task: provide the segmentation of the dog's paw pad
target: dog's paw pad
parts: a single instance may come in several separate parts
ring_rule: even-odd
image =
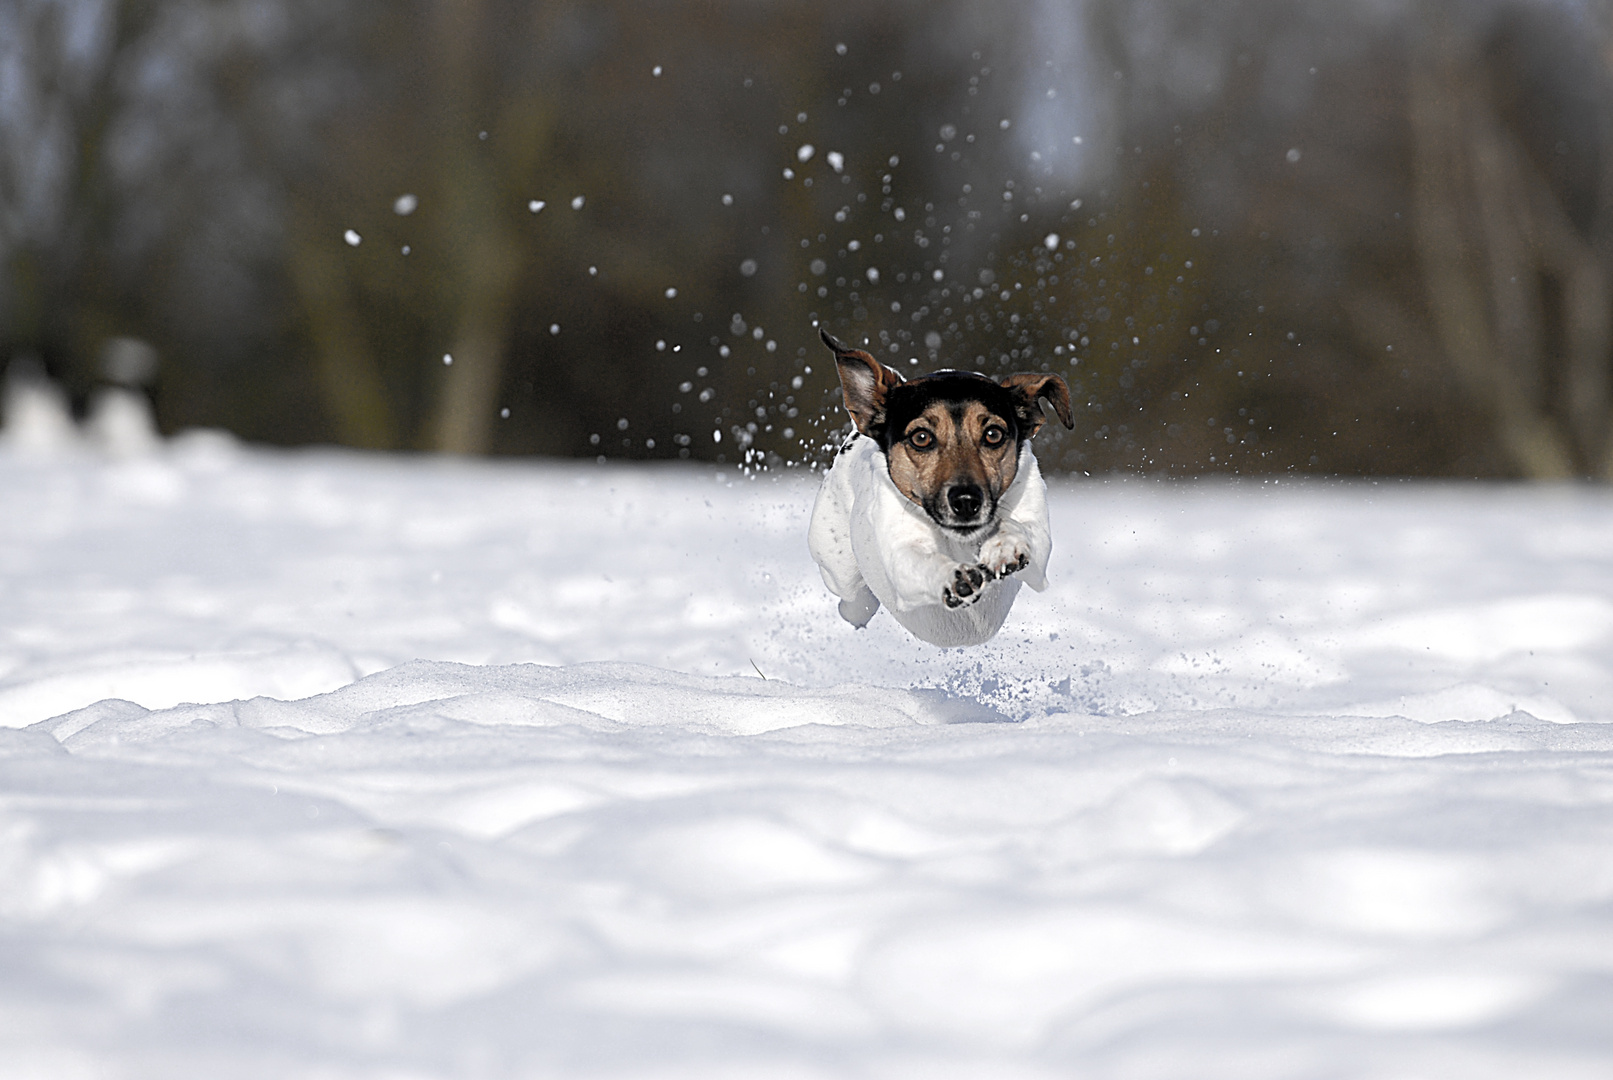
[[[942,590],[943,602],[948,608],[957,608],[980,599],[980,591],[983,585],[991,576],[990,571],[979,565],[961,565],[955,570],[953,582]]]

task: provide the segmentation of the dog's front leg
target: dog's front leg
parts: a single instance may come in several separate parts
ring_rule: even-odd
[[[982,544],[979,557],[980,565],[995,579],[1002,579],[1030,565],[1031,541],[1024,530],[1011,520],[1003,520],[995,533]]]
[[[885,569],[896,594],[893,606],[907,611],[940,603],[948,608],[958,608],[978,601],[984,589],[990,585],[991,575],[975,562],[960,562],[930,541],[915,540],[888,548]]]

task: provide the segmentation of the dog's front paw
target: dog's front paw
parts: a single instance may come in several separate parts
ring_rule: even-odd
[[[991,575],[985,566],[961,564],[956,567],[952,583],[942,589],[943,602],[947,608],[957,608],[979,601],[982,587]]]
[[[1027,546],[1020,539],[999,534],[987,540],[981,549],[980,564],[995,579],[1001,579],[1029,566],[1029,552]]]

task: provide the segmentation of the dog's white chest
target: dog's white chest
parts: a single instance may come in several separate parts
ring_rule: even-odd
[[[965,542],[935,524],[921,508],[904,498],[889,477],[884,456],[872,440],[861,436],[839,455],[820,488],[809,529],[809,547],[829,589],[841,598],[840,613],[856,626],[865,625],[882,604],[916,637],[941,647],[980,644],[994,636],[1006,618],[1022,583],[1045,589],[1045,569],[1051,549],[1044,484],[1028,443],[1022,447],[1017,476],[999,503],[998,531],[986,544],[1011,542],[1028,558],[1022,569],[1000,580],[987,581],[970,603],[950,608],[942,598],[959,566],[979,563],[982,544]]]

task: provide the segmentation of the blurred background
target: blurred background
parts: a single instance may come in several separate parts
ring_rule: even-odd
[[[844,420],[818,321],[900,369],[1058,370],[1078,403],[1075,432],[1052,425],[1039,443],[1044,467],[1069,471],[1324,473],[1553,478],[1613,476],[1613,23],[1608,4],[1559,0],[1252,0],[1210,4],[1189,0],[592,0],[0,0],[0,357],[11,385],[55,383],[80,417],[112,386],[148,396],[162,432],[211,425],[261,442],[499,454],[713,460],[776,468],[816,460]]]

